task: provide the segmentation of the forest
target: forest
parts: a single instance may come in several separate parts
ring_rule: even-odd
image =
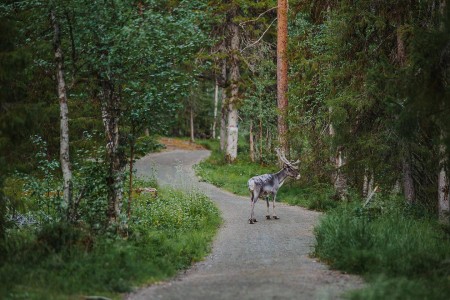
[[[202,194],[188,195],[164,188],[156,200],[136,193],[136,187],[157,186],[154,178],[143,180],[136,177],[134,163],[140,158],[163,147],[157,139],[161,136],[184,138],[213,148],[212,158],[199,166],[197,172],[213,183],[228,184],[220,175],[236,173],[241,181],[264,170],[278,165],[276,149],[281,147],[289,158],[300,158],[301,181],[288,184],[297,194],[287,195],[289,203],[329,211],[329,216],[316,229],[316,255],[338,269],[361,274],[382,272],[367,265],[370,255],[344,259],[336,254],[355,245],[342,245],[331,238],[336,227],[347,228],[349,239],[361,233],[357,226],[369,227],[360,217],[374,220],[390,213],[389,221],[373,224],[373,231],[387,225],[398,236],[404,229],[393,221],[392,214],[406,216],[405,226],[423,229],[419,235],[437,235],[433,248],[419,250],[436,254],[404,271],[382,271],[389,276],[407,278],[428,290],[431,283],[420,276],[427,273],[441,288],[431,291],[431,300],[450,290],[448,267],[450,236],[449,173],[450,133],[450,10],[447,0],[293,0],[289,1],[251,0],[3,0],[0,6],[0,193],[0,275],[9,277],[0,286],[0,298],[28,297],[43,298],[39,285],[55,284],[53,296],[106,291],[112,295],[128,291],[130,286],[166,278],[204,256],[220,222],[219,212]],[[89,271],[75,262],[84,260],[102,264],[100,256],[117,257],[117,271],[138,257],[142,247],[153,247],[158,239],[166,251],[176,253],[183,246],[188,256],[170,264],[160,256],[150,254],[144,259],[156,274],[139,273],[131,282],[124,274],[112,279],[83,279],[69,286],[50,277],[33,284],[19,274],[39,264],[42,269],[55,268],[65,275],[64,260],[71,261],[70,268],[86,275]],[[280,23],[285,20],[285,51],[280,53]],[[162,211],[145,211],[148,201],[157,202]],[[289,2],[285,14],[276,7],[280,2]],[[178,216],[172,218],[168,204],[177,206]],[[374,283],[393,288],[399,286],[381,280]],[[414,283],[400,281],[406,291]],[[248,191],[231,188],[233,192],[247,195]],[[136,275],[140,266],[136,263],[130,267]],[[309,199],[309,204],[298,200],[300,194]],[[177,203],[179,198],[186,199],[187,204]],[[29,286],[24,295],[21,286]]]

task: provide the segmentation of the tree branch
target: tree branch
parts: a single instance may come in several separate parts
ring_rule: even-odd
[[[272,25],[277,19],[276,17],[269,25],[267,28],[259,38],[253,43],[245,47],[241,50],[240,51],[241,53],[246,49],[255,45],[261,40],[270,28]]]
[[[276,9],[277,9],[277,7],[273,7],[269,9],[262,13],[255,19],[250,20],[243,22],[239,23],[239,26],[243,27],[243,25],[247,23],[256,21],[261,17],[268,12],[273,10]]]

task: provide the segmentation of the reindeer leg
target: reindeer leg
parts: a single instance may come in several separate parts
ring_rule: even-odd
[[[255,193],[253,190],[251,193],[251,213],[249,221],[249,224],[253,224],[258,221],[254,218],[254,206],[258,198],[259,194],[255,194]]]
[[[251,213],[249,221],[249,224],[255,224],[253,223],[257,220],[253,217],[254,215],[254,204],[255,204],[252,199],[251,204]]]
[[[251,210],[250,217],[248,221],[249,221],[249,224],[253,224],[254,223],[253,220],[253,210],[254,206],[253,197],[253,192],[251,192]]]
[[[274,193],[273,198],[273,219],[278,219],[280,218],[276,215],[275,208],[276,193]]]

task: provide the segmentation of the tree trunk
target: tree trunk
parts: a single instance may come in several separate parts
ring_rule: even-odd
[[[374,179],[373,173],[367,169],[365,169],[364,173],[364,177],[362,194],[363,198],[365,198],[371,193],[373,189]]]
[[[227,124],[228,112],[227,107],[228,103],[226,87],[227,77],[227,70],[226,59],[222,60],[222,78],[223,84],[221,92],[221,109],[220,130],[220,149],[223,153],[224,152],[226,148],[226,144]]]
[[[130,143],[130,151],[129,172],[129,193],[128,198],[127,215],[127,219],[130,220],[131,214],[132,195],[133,187],[133,166],[134,162],[135,142],[135,130],[136,126],[132,124],[131,135],[132,135]]]
[[[403,145],[402,171],[403,175],[403,190],[406,201],[410,204],[414,203],[416,199],[415,187],[413,178],[411,153],[408,146],[408,143],[404,142]],[[399,25],[396,33],[397,47],[397,62],[400,68],[404,67],[407,58],[406,53],[406,49],[403,38],[402,33],[402,27],[403,26]]]
[[[228,124],[227,141],[226,158],[227,162],[232,163],[234,162],[237,157],[237,153],[238,131],[238,113],[237,109],[234,108],[233,105],[230,105],[230,109],[228,115]]]
[[[254,122],[250,121],[250,132],[249,136],[250,152],[250,156],[251,162],[255,162],[255,155],[254,144],[253,127],[253,123]]]
[[[228,111],[226,106],[224,104],[221,109],[221,117],[220,140],[220,147],[221,151],[225,151],[226,148],[227,126]],[[224,88],[223,91],[224,92],[225,92]]]
[[[438,176],[438,212],[439,222],[443,224],[450,224],[450,212],[449,193],[450,187],[447,166],[448,166],[447,155],[447,149],[444,143],[445,134],[441,131],[440,139],[439,152],[439,168],[440,168]],[[445,30],[444,16],[446,7],[446,0],[441,0],[439,7],[439,13],[442,19],[440,26],[440,30],[443,31]]]
[[[336,196],[337,196],[339,200],[346,200],[348,195],[347,186],[347,177],[343,169],[346,163],[346,159],[342,147],[339,147],[337,153],[335,160],[336,166],[336,179],[334,183],[334,187],[336,191]]]
[[[260,162],[262,165],[263,161],[263,133],[262,118],[260,118],[259,121],[259,133],[260,149]]]
[[[344,171],[343,167],[346,163],[346,159],[344,155],[342,146],[338,146],[336,151],[333,146],[329,153],[336,153],[336,156],[330,156],[330,160],[332,165],[334,165],[334,170],[331,174],[331,180],[334,186],[336,194],[336,198],[340,200],[346,200],[348,192],[347,191],[347,177]],[[336,134],[333,124],[330,119],[329,128],[329,134],[332,139],[334,139]],[[329,111],[330,117],[332,112],[332,108],[330,106]]]
[[[66,88],[63,65],[63,54],[61,46],[61,33],[58,21],[55,12],[51,10],[51,19],[54,31],[54,52],[56,68],[57,88],[60,107],[60,160],[63,177],[63,208],[66,212],[67,219],[71,222],[75,221],[76,217],[76,211],[74,211],[72,188],[72,175],[69,152],[69,129],[68,108]]]
[[[416,197],[414,182],[412,174],[412,164],[409,151],[407,150],[407,154],[404,154],[403,161],[402,160],[403,178],[403,189],[405,198],[408,203],[411,204],[415,203]]]
[[[445,224],[449,224],[450,211],[449,194],[449,181],[447,169],[447,158],[446,147],[442,142],[439,150],[440,158],[439,164],[440,170],[438,176],[438,210],[439,222]]]
[[[101,85],[102,83],[102,118],[105,129],[106,145],[106,162],[108,166],[107,182],[108,192],[108,205],[107,214],[110,226],[114,227],[118,225],[118,218],[120,214],[120,208],[123,198],[123,171],[124,163],[123,154],[120,150],[119,143],[119,130],[120,108],[120,97],[114,90],[113,84],[108,80],[102,80]]]
[[[368,196],[369,192],[369,173],[367,169],[365,169],[364,174],[363,182],[362,193],[362,197],[365,198]]]
[[[216,131],[217,119],[218,101],[218,92],[219,90],[218,81],[216,78],[215,82],[215,86],[214,101],[214,118],[212,132],[212,136],[214,140],[216,137]]]
[[[278,120],[278,131],[280,146],[285,153],[288,153],[287,132],[287,125],[286,118],[288,102],[287,96],[288,86],[288,78],[287,45],[288,31],[287,22],[288,0],[278,0],[278,7],[277,16],[278,20],[277,37],[277,103],[279,111]]]
[[[237,107],[239,88],[240,73],[239,70],[239,61],[238,56],[240,43],[239,38],[239,26],[233,22],[229,24],[231,33],[230,44],[231,57],[230,62],[230,82],[231,96],[229,100],[228,127],[227,136],[226,159],[229,163],[233,163],[237,157],[238,135],[238,111]],[[232,18],[234,18],[236,14],[235,8],[232,13]]]
[[[194,124],[194,112],[192,106],[190,109],[190,140],[193,144],[195,141]]]

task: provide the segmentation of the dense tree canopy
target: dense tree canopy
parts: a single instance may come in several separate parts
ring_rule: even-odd
[[[95,211],[107,210],[110,218],[99,223],[123,222],[121,204],[124,200],[126,164],[132,162],[139,138],[146,134],[187,135],[190,131],[203,138],[212,136],[214,88],[216,82],[221,94],[221,143],[239,143],[235,145],[222,145],[230,162],[236,159],[233,151],[248,152],[253,160],[265,164],[274,160],[274,149],[278,146],[277,129],[279,112],[276,101],[276,1],[148,1],[95,1],[73,0],[56,1],[10,0],[1,4],[0,49],[0,173],[6,195],[1,205],[3,224],[14,215],[24,197],[11,194],[11,187],[28,183],[16,180],[18,171],[42,180],[48,176],[60,177],[56,167],[43,172],[42,164],[58,160],[59,130],[59,108],[53,46],[52,13],[60,26],[63,69],[68,99],[71,160],[74,177],[74,200],[80,207],[76,219],[85,218],[96,224],[86,205],[86,199],[96,199]],[[384,193],[403,193],[407,201],[435,210],[438,196],[442,191],[448,204],[448,150],[450,145],[449,104],[449,12],[447,1],[320,1],[296,0],[289,3],[288,19],[289,105],[287,109],[288,137],[291,156],[301,156],[305,183],[335,183],[338,198],[346,198],[348,192],[365,196],[377,184]],[[31,135],[46,143],[45,149],[32,142]],[[37,158],[33,155],[38,149],[46,154]],[[60,211],[57,196],[54,200],[56,212]],[[51,191],[61,190],[56,180]]]

